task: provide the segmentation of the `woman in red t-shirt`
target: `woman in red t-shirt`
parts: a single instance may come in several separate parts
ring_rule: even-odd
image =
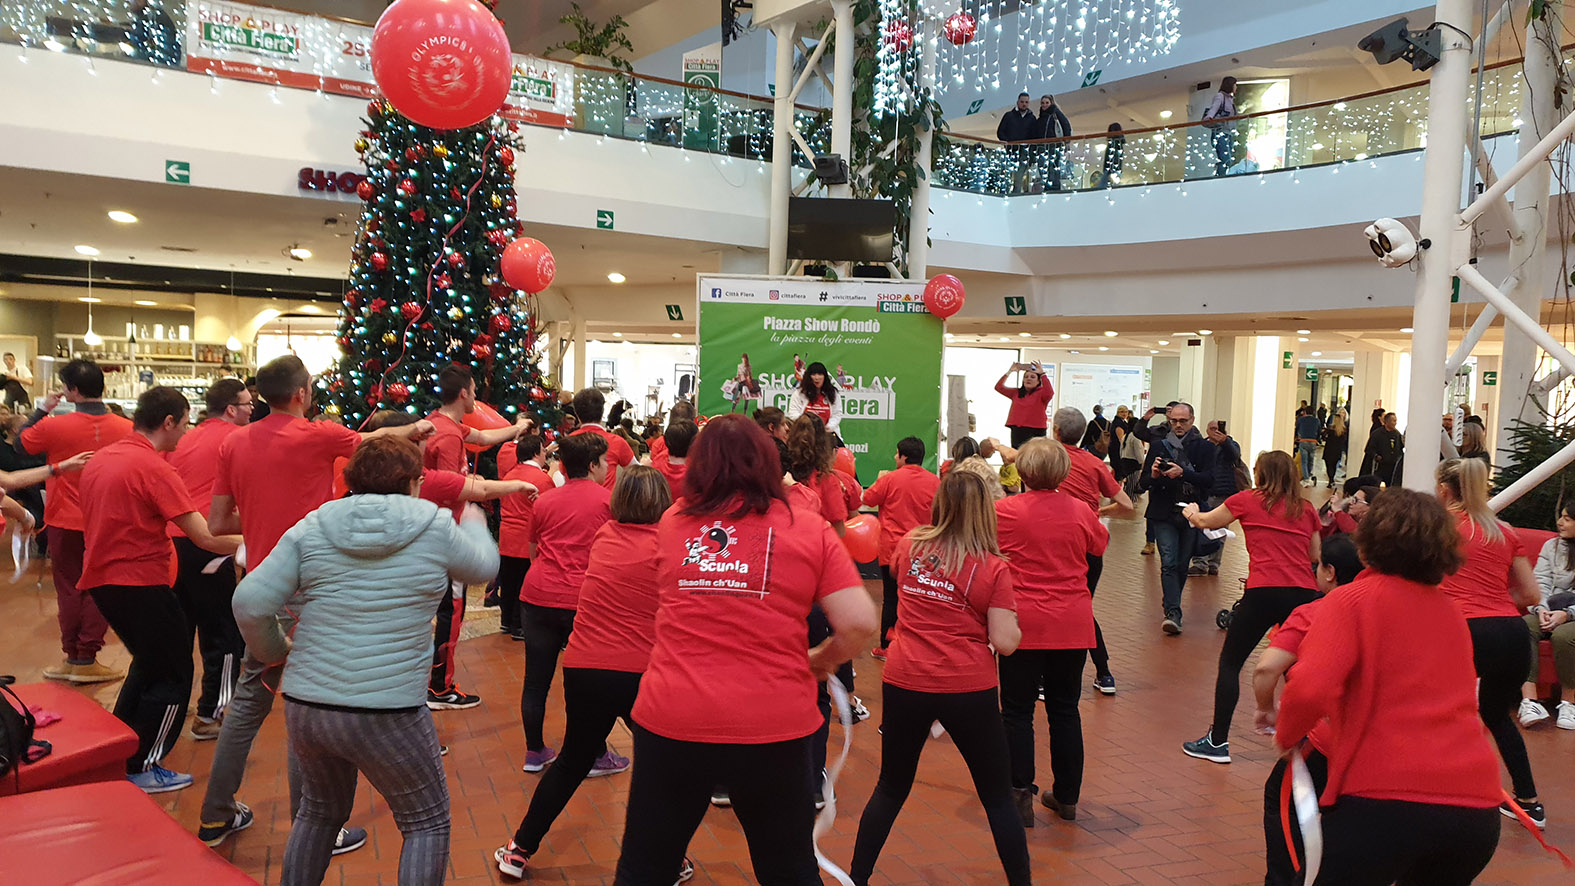
[[[1501,819],[1496,808],[1502,796],[1497,766],[1478,717],[1470,634],[1458,607],[1437,585],[1462,563],[1455,521],[1434,497],[1402,488],[1390,488],[1377,498],[1354,537],[1365,568],[1354,581],[1329,593],[1318,605],[1274,717],[1275,741],[1282,750],[1294,748],[1326,718],[1332,735],[1327,786],[1321,797],[1324,846],[1318,883],[1346,886],[1386,886],[1393,883],[1466,886],[1485,868],[1497,846]]]
[[[845,534],[845,523],[849,515],[842,487],[834,474],[835,448],[818,415],[807,412],[791,423],[786,443],[788,456],[784,469],[798,484],[814,489],[819,498],[820,513],[840,538]]]
[[[1297,607],[1319,598],[1313,567],[1320,559],[1320,520],[1313,505],[1301,498],[1297,469],[1289,453],[1269,450],[1259,456],[1254,467],[1254,489],[1233,494],[1219,507],[1203,514],[1194,503],[1187,503],[1182,512],[1196,529],[1221,529],[1238,520],[1242,523],[1249,559],[1246,592],[1236,606],[1220,655],[1215,691],[1214,716],[1210,731],[1198,740],[1183,743],[1185,754],[1218,763],[1230,763],[1228,732],[1240,692],[1240,671],[1271,626],[1281,624]]]
[[[920,755],[937,719],[950,735],[968,767],[988,818],[1009,886],[1029,886],[1029,855],[1012,797],[1010,771],[1004,753],[1005,735],[999,708],[994,652],[1009,657],[1020,642],[1010,568],[999,550],[994,504],[984,483],[974,474],[960,472],[940,482],[932,508],[931,524],[915,528],[898,545],[892,561],[899,576],[899,620],[904,630],[893,639],[883,674],[882,749],[880,778],[860,820],[850,875],[858,886],[866,885],[891,828],[914,782]]]
[[[1022,638],[1017,652],[999,661],[1001,707],[1006,731],[1014,797],[1023,826],[1034,827],[1035,759],[1033,716],[1042,686],[1049,731],[1053,785],[1039,800],[1065,820],[1074,820],[1080,795],[1084,758],[1079,702],[1087,653],[1095,644],[1092,598],[1087,581],[1089,555],[1102,556],[1110,540],[1108,531],[1088,504],[1058,489],[1070,470],[1069,456],[1060,442],[1031,438],[1017,453],[1015,465],[1028,491],[996,502],[1000,547],[1010,561]]]
[[[795,420],[807,412],[819,416],[829,434],[840,434],[840,424],[842,417],[842,406],[837,385],[822,362],[814,362],[809,365],[798,386],[791,394],[786,416],[790,421]]]
[[[636,766],[627,801],[626,823],[615,881],[620,886],[658,882],[680,867],[686,846],[704,817],[713,787],[727,788],[747,838],[757,878],[766,883],[819,884],[812,838],[811,740],[823,721],[816,704],[817,683],[873,644],[878,622],[870,597],[839,537],[822,521],[790,509],[769,438],[753,421],[736,414],[713,418],[694,442],[684,480],[684,499],[660,521],[656,561],[660,597],[651,656],[632,712]],[[835,634],[813,649],[806,649],[805,619],[816,602],[824,611]]]
[[[610,500],[613,521],[603,524],[594,538],[575,617],[575,627],[563,657],[564,704],[568,716],[562,750],[533,793],[529,808],[512,840],[494,853],[500,872],[513,877],[523,877],[529,860],[539,850],[542,839],[584,779],[594,774],[593,765],[606,751],[606,740],[619,717],[627,723],[648,661],[658,601],[657,575],[649,566],[657,555],[658,521],[673,503],[666,479],[653,468],[635,465],[621,469]],[[686,858],[681,869],[693,870]]]
[[[1489,504],[1488,466],[1477,458],[1445,460],[1436,470],[1437,495],[1457,520],[1463,565],[1440,586],[1455,601],[1468,622],[1479,683],[1479,711],[1510,774],[1517,803],[1539,827],[1545,826],[1545,810],[1540,804],[1524,741],[1512,717],[1520,701],[1520,687],[1532,664],[1524,617],[1526,609],[1542,599],[1532,566],[1513,528],[1497,520]],[[1514,817],[1506,802],[1504,815]]]
[[[1047,407],[1053,395],[1053,390],[1041,363],[1013,363],[998,381],[995,387],[997,392],[1011,400],[1011,404],[1006,423],[1011,433],[1010,439],[1012,448],[1020,448],[1027,440],[1045,436],[1047,427]],[[1022,374],[1020,385],[1016,388],[1009,387],[1006,382],[1011,373],[1021,370]]]

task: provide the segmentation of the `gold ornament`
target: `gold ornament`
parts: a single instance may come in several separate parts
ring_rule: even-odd
[[[490,198],[491,205],[494,209],[501,208],[503,204],[503,200],[499,194],[493,194]]]
[[[432,152],[436,158],[446,158],[449,153],[449,149],[440,143],[432,148]]]
[[[393,345],[397,340],[397,335],[392,332],[388,332],[383,335],[382,340],[386,344]]]
[[[335,404],[329,404],[326,408],[326,412],[333,415],[340,415],[340,407]]]
[[[453,307],[447,312],[449,317],[454,320],[461,320],[464,316],[464,312],[462,308],[457,306]]]
[[[358,153],[363,153],[369,148],[369,142],[365,137],[355,139],[354,146]]]

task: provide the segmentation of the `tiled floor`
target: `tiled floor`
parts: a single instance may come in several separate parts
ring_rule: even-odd
[[[1237,598],[1246,555],[1233,542],[1221,576],[1188,581],[1186,633],[1174,639],[1159,633],[1157,557],[1140,556],[1142,524],[1117,522],[1095,608],[1111,648],[1120,694],[1107,698],[1087,689],[1082,706],[1088,761],[1079,820],[1071,824],[1041,816],[1028,838],[1038,882],[1067,886],[1165,883],[1216,886],[1262,882],[1262,789],[1275,756],[1268,741],[1250,733],[1250,691],[1245,691],[1232,738],[1234,764],[1223,766],[1184,757],[1178,745],[1206,730],[1221,634],[1214,624],[1215,611]],[[513,831],[537,778],[520,772],[524,751],[516,704],[523,671],[522,647],[495,632],[496,610],[472,610],[459,656],[462,685],[486,699],[477,710],[436,713],[441,736],[453,749],[446,760],[453,800],[451,883],[504,883],[490,855]],[[1003,880],[985,822],[960,759],[944,736],[928,747],[916,787],[897,822],[873,882],[877,884],[998,884]],[[530,872],[530,883],[610,884],[619,848],[628,776],[588,780],[560,818]],[[261,882],[276,884],[288,826],[283,712],[275,711],[255,748],[241,797],[256,812],[257,824],[220,847],[222,854]],[[26,580],[0,591],[1,671],[31,682],[57,657],[53,593]],[[858,689],[875,718],[855,727],[853,753],[839,788],[840,816],[822,848],[840,865],[849,862],[859,815],[879,768],[879,662],[859,660]],[[1526,736],[1550,819],[1547,839],[1575,853],[1575,733],[1554,729],[1549,721]],[[371,830],[369,846],[332,862],[327,884],[394,884],[400,837],[381,799],[363,783],[353,821]],[[753,884],[746,848],[732,812],[712,809],[690,847],[699,867],[695,884]],[[1497,855],[1480,884],[1567,884],[1575,881],[1522,830],[1506,821]],[[182,740],[166,763],[198,776],[196,787],[159,800],[184,826],[195,829],[213,745]],[[561,697],[556,685],[548,714],[548,736],[562,735]],[[119,684],[84,690],[110,705]],[[114,644],[104,660],[124,667],[126,654]],[[626,753],[630,738],[620,725],[611,742]],[[1041,771],[1048,772],[1048,755],[1040,719]],[[1415,754],[1429,754],[1426,736],[1417,736]]]

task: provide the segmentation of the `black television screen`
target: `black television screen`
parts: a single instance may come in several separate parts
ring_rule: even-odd
[[[884,263],[893,261],[895,209],[892,200],[792,197],[789,202],[787,255],[792,260],[877,262]]]

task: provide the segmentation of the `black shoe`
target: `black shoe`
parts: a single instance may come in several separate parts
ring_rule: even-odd
[[[1544,806],[1540,803],[1529,803],[1518,798],[1514,801],[1539,830],[1546,828],[1546,814]],[[1514,819],[1519,818],[1508,802],[1500,805],[1499,809],[1504,816]]]
[[[1197,758],[1228,765],[1231,761],[1228,741],[1216,743],[1213,739],[1211,731],[1197,740],[1184,742],[1182,748],[1185,754]]]
[[[198,838],[209,847],[218,847],[229,835],[248,828],[254,823],[254,817],[249,807],[238,801],[234,802],[236,810],[232,818],[227,821],[214,824],[202,824],[199,830]]]
[[[1034,804],[1035,797],[1038,792],[1037,786],[1031,786],[1027,788],[1012,788],[1015,804],[1023,827],[1028,828],[1035,827]]]
[[[364,846],[367,841],[368,835],[364,828],[346,826],[339,829],[331,855],[336,856],[356,850]]]
[[[1051,810],[1064,820],[1071,821],[1077,818],[1077,803],[1067,804],[1059,802],[1053,795],[1052,791],[1046,790],[1040,796],[1040,801],[1042,805]]]
[[[1178,635],[1182,632],[1182,614],[1180,609],[1167,611],[1162,623],[1162,630],[1165,634],[1173,636]]]
[[[443,693],[436,693],[429,689],[427,700],[427,707],[432,710],[456,710],[472,708],[478,706],[481,702],[481,697],[464,693],[455,687]]]
[[[484,608],[497,608],[500,604],[500,594],[498,588],[494,587],[489,587],[485,593],[483,603]]]

